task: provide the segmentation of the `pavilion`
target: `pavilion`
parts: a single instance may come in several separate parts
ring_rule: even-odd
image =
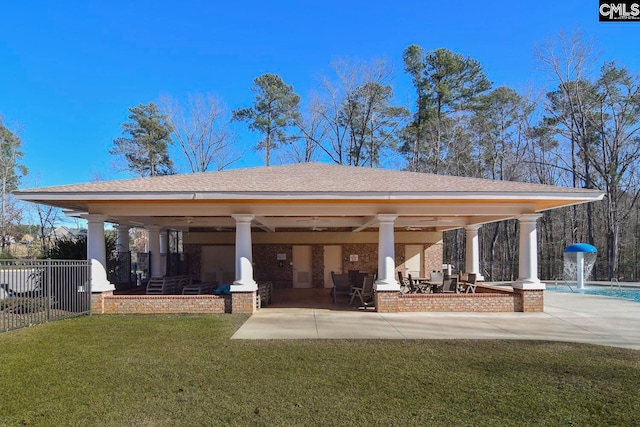
[[[163,254],[167,230],[182,230],[184,250],[189,256],[189,273],[197,279],[231,283],[234,311],[253,311],[258,280],[269,280],[281,288],[330,287],[330,271],[355,269],[366,270],[376,274],[375,290],[378,311],[403,311],[399,296],[398,271],[422,274],[442,268],[442,231],[463,228],[466,234],[465,272],[479,274],[478,230],[484,224],[511,219],[519,220],[519,277],[512,285],[514,292],[521,296],[529,290],[541,295],[544,288],[537,275],[537,251],[536,222],[544,211],[603,199],[602,191],[554,186],[317,163],[302,163],[289,165],[108,181],[29,189],[14,192],[18,199],[62,208],[68,214],[85,218],[88,223],[88,258],[92,260],[92,293],[111,293],[114,289],[105,274],[106,257],[104,242],[105,223],[115,224],[120,245],[127,245],[130,227],[145,228],[148,232],[152,276],[163,276]]]

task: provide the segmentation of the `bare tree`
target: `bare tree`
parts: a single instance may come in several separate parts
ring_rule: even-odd
[[[230,114],[218,99],[210,95],[199,95],[189,96],[186,108],[182,107],[178,101],[167,96],[161,100],[161,106],[171,125],[172,129],[171,135],[185,156],[191,172],[206,172],[213,164],[216,170],[221,170],[238,160],[241,156],[233,151],[232,147],[235,141],[235,137],[229,129]]]
[[[383,60],[378,60],[368,63],[345,60],[338,60],[331,65],[336,78],[333,80],[325,76],[322,81],[322,93],[314,98],[310,105],[311,115],[317,119],[316,123],[320,125],[318,136],[302,130],[303,135],[316,143],[319,148],[333,161],[339,164],[362,165],[373,166],[379,164],[385,150],[396,146],[398,132],[409,113],[405,108],[392,106],[393,91],[390,83],[392,75],[391,67]]]
[[[606,232],[607,274],[609,278],[617,277],[619,256],[621,227],[634,209],[640,193],[636,179],[636,165],[640,157],[640,78],[633,76],[624,68],[619,68],[612,63],[604,63],[595,79],[591,67],[595,60],[591,42],[587,41],[579,34],[574,34],[571,38],[559,37],[557,44],[550,44],[538,52],[539,59],[557,83],[557,89],[548,93],[546,124],[554,128],[562,142],[568,143],[573,185],[588,188],[600,188],[605,192],[604,211]],[[593,210],[599,207],[587,203],[586,210],[586,237],[590,244],[595,242]],[[578,208],[572,208],[572,223],[570,227],[575,239],[583,228],[583,222],[578,216]]]
[[[285,153],[285,160],[300,163],[310,162],[316,159],[320,142],[325,139],[327,130],[324,124],[322,116],[318,112],[319,108],[318,103],[318,98],[314,95],[311,99],[311,103],[307,112],[300,115],[296,124],[300,132],[300,136],[298,137],[289,144],[289,148]]]

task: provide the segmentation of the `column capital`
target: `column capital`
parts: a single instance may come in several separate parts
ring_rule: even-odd
[[[245,223],[253,221],[253,220],[255,216],[252,214],[231,214],[232,218],[237,222],[235,223]]]
[[[98,214],[83,214],[81,217],[85,219],[89,222],[95,223],[100,222],[104,222],[108,219],[108,215]]]
[[[398,214],[377,214],[376,217],[380,223],[392,223],[398,218]]]
[[[520,222],[525,223],[529,223],[533,222],[534,223],[540,218],[544,215],[540,213],[530,213],[528,214],[524,214],[517,216],[517,220]]]
[[[483,226],[480,224],[467,224],[469,225],[465,225],[465,230],[468,231],[477,231]]]

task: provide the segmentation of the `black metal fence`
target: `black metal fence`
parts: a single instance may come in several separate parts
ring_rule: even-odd
[[[617,277],[609,277],[610,266],[608,265],[606,260],[597,260],[589,275],[586,279],[591,280],[608,281],[615,278],[621,281],[628,281],[635,282],[640,281],[640,264],[630,263],[619,263]],[[517,279],[519,269],[517,261],[505,263],[506,262],[497,262],[491,263],[487,261],[480,261],[480,268],[481,272],[487,281],[513,281]],[[540,261],[538,264],[538,276],[540,280],[556,280],[554,279],[566,280],[565,266],[563,260],[555,260],[551,261]]]
[[[0,260],[0,332],[6,331],[49,321],[90,314],[91,306],[91,274],[90,261],[60,260]]]

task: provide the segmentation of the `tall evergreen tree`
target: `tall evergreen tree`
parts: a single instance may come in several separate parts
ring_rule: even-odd
[[[118,138],[113,141],[114,147],[109,150],[110,154],[124,157],[129,170],[142,177],[174,174],[173,163],[168,154],[168,146],[173,143],[170,137],[172,129],[167,117],[159,111],[155,103],[148,103],[129,108],[130,113],[129,117],[130,121],[123,124],[122,127],[124,136]]]
[[[7,233],[7,227],[11,222],[16,221],[15,215],[9,215],[16,210],[10,209],[11,201],[11,192],[17,189],[20,184],[21,177],[27,174],[27,168],[19,163],[23,156],[21,149],[21,142],[20,138],[8,129],[4,124],[2,116],[0,116],[0,182],[1,186],[0,201],[1,206],[0,215],[0,237],[2,252],[5,248],[5,241]]]
[[[286,84],[278,75],[268,73],[255,78],[252,90],[255,94],[255,101],[252,107],[238,109],[233,111],[233,119],[237,121],[244,121],[248,123],[248,128],[253,131],[257,131],[264,135],[264,139],[259,142],[256,149],[265,150],[265,162],[268,167],[271,162],[271,152],[281,144],[291,142],[294,138],[289,131],[300,119],[299,106],[300,98],[294,91],[293,86]]]
[[[454,171],[447,171],[446,164],[448,158],[456,158],[460,152],[468,151],[468,147],[457,147],[456,141],[463,141],[457,128],[461,123],[461,116],[480,107],[478,97],[490,89],[491,83],[485,75],[479,62],[443,48],[425,53],[422,48],[416,45],[411,45],[404,52],[405,71],[411,75],[417,96],[413,121],[405,128],[403,138],[405,142],[402,149],[408,160],[410,170],[437,173],[450,173]]]

